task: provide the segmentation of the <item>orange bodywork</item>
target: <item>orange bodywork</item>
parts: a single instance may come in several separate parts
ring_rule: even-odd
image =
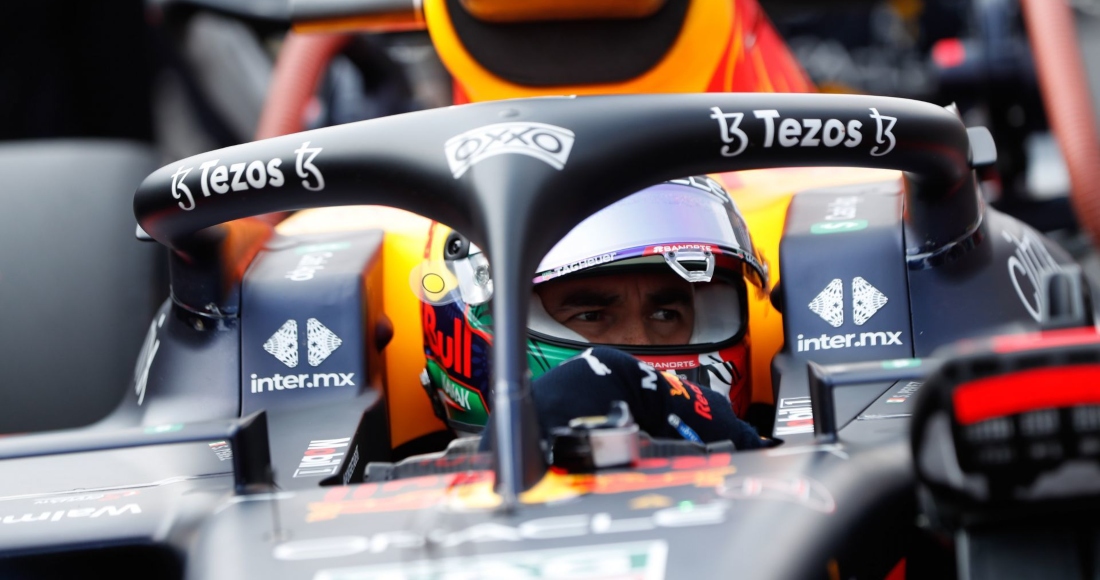
[[[553,95],[573,95],[696,92],[807,92],[814,88],[755,0],[695,0],[690,5],[680,35],[663,59],[647,72],[635,78],[619,83],[533,87],[508,82],[485,69],[466,50],[452,26],[444,0],[424,0],[425,19],[434,44],[444,64],[455,79],[455,103]]]

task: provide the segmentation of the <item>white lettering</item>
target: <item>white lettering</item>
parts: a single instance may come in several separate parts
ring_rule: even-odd
[[[265,166],[263,162],[257,160],[252,162],[248,165],[245,173],[246,178],[250,187],[257,189],[265,187],[267,183],[267,175]]]
[[[896,144],[896,140],[892,132],[898,118],[880,115],[876,108],[870,108],[871,112],[871,116],[876,122],[876,141],[877,145],[871,149],[871,155],[876,157],[885,155],[891,152],[894,148]],[[880,146],[887,142],[890,144],[883,150],[879,152]],[[888,125],[884,126],[883,121],[888,121]]]
[[[1045,303],[1041,287],[1043,277],[1049,274],[1063,271],[1062,267],[1049,252],[1041,240],[1029,230],[1025,229],[1019,239],[1007,231],[1002,231],[1003,238],[1011,243],[1017,248],[1007,262],[1009,274],[1017,294],[1028,313],[1037,322],[1041,321]]]
[[[903,331],[877,331],[875,332],[865,332],[857,334],[842,334],[834,335],[822,334],[818,337],[806,337],[802,334],[797,335],[796,352],[804,352],[848,348],[860,348],[870,346],[904,346],[902,338]]]
[[[765,138],[764,147],[769,148],[773,146],[774,132],[774,119],[779,118],[780,114],[777,110],[771,109],[773,110],[755,110],[754,115],[756,118],[765,120]]]
[[[808,130],[800,145],[802,147],[815,147],[819,145],[820,141],[817,136],[822,126],[822,121],[819,119],[803,119],[802,122],[804,127]]]
[[[302,178],[302,186],[308,190],[313,191],[319,191],[324,189],[325,185],[322,173],[313,163],[318,154],[322,152],[323,148],[318,147],[310,148],[310,141],[305,141],[302,146],[294,151],[296,155],[296,171],[299,177]],[[308,178],[312,175],[314,183],[310,183]]]
[[[219,160],[216,159],[205,162],[199,166],[202,171],[200,178],[200,184],[204,197],[210,197],[210,192],[208,186],[208,173],[209,169],[216,166]]]
[[[724,157],[734,157],[741,154],[748,145],[748,137],[740,127],[744,114],[739,112],[737,113],[724,113],[717,107],[711,107],[712,115],[709,117],[718,121],[720,130],[720,138],[724,144],[720,150],[720,154]],[[730,150],[730,144],[738,143],[736,150]],[[732,118],[732,124],[729,122]]]
[[[180,166],[172,176],[172,194],[174,198],[178,200],[183,196],[187,198],[187,206],[183,202],[179,202],[179,207],[185,211],[189,211],[195,208],[195,203],[190,190],[184,182],[185,178],[192,169]]]
[[[779,131],[779,144],[784,147],[792,147],[798,145],[802,129],[798,121],[794,119],[788,118],[780,122]]]
[[[841,121],[834,119],[830,119],[825,122],[822,138],[826,147],[835,147],[841,143],[846,135],[844,125]]]

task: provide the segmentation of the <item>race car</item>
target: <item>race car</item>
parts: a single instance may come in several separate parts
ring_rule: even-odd
[[[1020,370],[1089,362],[1096,343],[1092,330],[975,343],[977,337],[1093,324],[1086,289],[1068,256],[1036,231],[983,205],[973,170],[996,159],[988,133],[964,127],[955,111],[915,101],[850,95],[695,94],[531,99],[480,103],[321,129],[213,151],[169,164],[146,179],[134,200],[140,235],[169,246],[172,294],[153,318],[128,396],[116,413],[94,429],[0,440],[0,470],[8,469],[0,542],[5,574],[34,576],[107,568],[116,576],[383,578],[522,577],[677,577],[729,574],[766,578],[940,576],[953,556],[914,523],[919,514],[968,533],[983,552],[958,551],[973,576],[1001,571],[991,564],[1044,565],[1015,541],[997,542],[998,524],[1042,519],[1049,500],[1080,509],[1095,492],[1086,484],[1064,485],[1063,459],[1091,458],[1088,415],[1076,423],[1077,407],[1096,403],[1087,387],[1074,390],[1047,376],[1049,397],[1032,397]],[[527,299],[538,258],[584,217],[648,184],[709,172],[737,199],[771,274],[771,287],[750,302],[754,423],[783,444],[756,452],[645,436],[620,413],[578,425],[550,456],[541,447],[525,382]],[[491,255],[493,270],[493,451],[447,435],[417,380],[425,365],[418,301],[409,280],[423,256],[427,217],[454,227]],[[275,228],[248,216],[337,205],[329,214],[304,211]],[[593,441],[614,441],[630,460],[607,461]],[[984,379],[1013,387],[1005,405],[981,404],[999,391]],[[985,493],[981,482],[1008,475],[1013,485]],[[1027,418],[1054,408],[1065,420]],[[584,457],[585,470],[556,459]]]
[[[931,349],[960,338],[995,333],[1003,323],[1034,330],[1054,312],[1076,312],[1067,323],[1086,325],[1092,313],[1054,308],[1044,284],[1072,266],[1059,250],[1032,230],[981,205],[971,166],[992,160],[991,144],[947,109],[912,101],[864,96],[708,94],[515,100],[467,105],[333,127],[227,148],[172,163],[148,177],[134,199],[143,233],[171,247],[172,295],[153,321],[132,394],[107,426],[92,431],[31,436],[0,441],[8,491],[1,544],[8,555],[66,551],[75,562],[94,563],[113,547],[161,562],[158,573],[203,577],[481,577],[498,574],[676,577],[733,570],[752,577],[802,577],[826,574],[831,566],[852,574],[886,575],[907,552],[894,538],[912,532],[914,482],[907,435],[909,408]],[[875,182],[799,193],[791,200],[776,267],[787,342],[775,363],[779,448],[733,454],[729,446],[647,438],[619,423],[581,428],[580,438],[619,437],[637,449],[635,461],[580,473],[547,464],[524,391],[527,288],[539,256],[584,216],[645,184],[694,173],[828,165],[894,170]],[[384,379],[386,341],[403,330],[386,310],[385,233],[374,229],[319,235],[270,235],[270,229],[234,219],[276,211],[347,204],[385,204],[453,224],[491,255],[494,270],[493,415],[499,446],[483,453],[466,443],[392,462],[398,399]],[[457,160],[452,138],[473,138],[504,123],[536,126],[570,142],[567,157],[514,151],[548,142],[532,140],[491,154]],[[889,299],[863,320],[835,324],[806,306],[823,287],[858,275]],[[816,145],[785,144],[769,133],[771,115],[845,128],[845,140],[826,133]],[[834,362],[882,358],[868,387],[826,388],[844,382],[844,368],[809,374],[805,361]],[[42,569],[44,560],[16,556],[7,565]]]

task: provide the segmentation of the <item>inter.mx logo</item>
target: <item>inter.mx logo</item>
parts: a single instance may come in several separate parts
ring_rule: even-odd
[[[353,373],[305,373],[283,375],[279,374],[269,377],[259,377],[255,374],[251,374],[251,393],[258,393],[266,391],[324,387],[355,386]],[[300,345],[297,320],[289,319],[263,344],[263,349],[291,369],[298,366]],[[307,361],[310,366],[317,367],[329,357],[343,342],[339,337],[315,318],[309,318],[306,322]]]
[[[806,338],[803,334],[797,335],[796,350],[800,352],[859,347],[902,345],[901,337],[902,332],[880,331],[831,335],[823,334],[819,337]],[[851,279],[852,309],[853,322],[858,326],[862,326],[882,308],[887,304],[889,298],[863,278],[858,276]],[[808,305],[809,309],[835,328],[841,327],[845,321],[844,283],[842,279],[838,278],[832,280]]]

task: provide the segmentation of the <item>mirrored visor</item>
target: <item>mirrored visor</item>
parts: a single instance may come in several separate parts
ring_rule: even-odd
[[[712,179],[695,177],[661,184],[645,189],[609,206],[582,222],[550,250],[540,264],[534,282],[538,284],[571,273],[624,260],[685,250],[704,251],[737,257],[755,271],[752,281],[759,285],[766,277],[766,270],[756,259],[747,228],[742,217],[728,196]]]

